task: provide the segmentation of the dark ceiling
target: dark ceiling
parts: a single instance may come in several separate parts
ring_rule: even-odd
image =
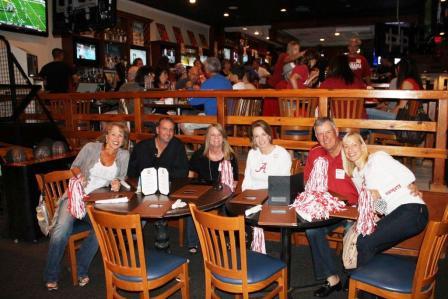
[[[319,18],[346,21],[351,18],[376,17],[390,17],[392,21],[396,19],[397,0],[302,0],[298,1],[288,0],[238,0],[196,0],[196,4],[190,4],[188,0],[132,0],[155,8],[214,26],[222,27],[260,25],[289,24],[288,27],[293,27],[293,23],[299,21],[303,24],[303,21],[309,20],[316,24]],[[423,15],[425,1],[419,0],[400,0],[400,16],[415,15]],[[223,17],[224,12],[228,12],[230,17]],[[280,12],[281,8],[286,8],[287,12]]]

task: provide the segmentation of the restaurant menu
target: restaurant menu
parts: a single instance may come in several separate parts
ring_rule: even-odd
[[[175,192],[170,195],[171,198],[180,199],[196,199],[200,197],[212,188],[212,186],[208,185],[200,185],[188,184],[175,191]]]
[[[140,175],[141,192],[145,195],[155,194],[158,190],[161,194],[168,195],[169,193],[169,174],[167,169],[161,167],[157,169],[153,167],[143,169]]]
[[[266,189],[262,189],[258,190],[246,190],[237,195],[229,201],[232,203],[244,204],[249,205],[256,205],[263,204],[263,203],[268,197],[268,190]]]
[[[258,224],[261,225],[273,226],[288,227],[293,227],[297,226],[297,218],[296,214],[295,209],[291,208],[288,206],[282,206],[268,205],[266,202],[262,207],[259,218]]]

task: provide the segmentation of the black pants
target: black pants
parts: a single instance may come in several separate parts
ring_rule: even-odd
[[[357,248],[358,252],[357,263],[358,267],[365,265],[377,254],[392,247],[397,244],[423,231],[428,221],[428,210],[425,204],[406,204],[400,206],[386,216],[381,219],[377,224],[376,230],[370,235],[364,237],[360,235],[357,241]]]

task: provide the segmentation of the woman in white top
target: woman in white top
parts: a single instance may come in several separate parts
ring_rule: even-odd
[[[283,147],[272,144],[272,128],[263,120],[258,120],[251,124],[251,142],[252,148],[249,152],[247,158],[244,179],[242,185],[242,190],[252,189],[252,190],[268,188],[268,176],[283,176],[290,175],[291,161],[291,156]]]
[[[421,197],[413,194],[407,186],[415,181],[415,176],[409,169],[385,152],[380,151],[369,155],[365,142],[358,133],[349,133],[343,139],[343,147],[347,160],[344,166],[345,170],[352,178],[359,192],[364,180],[366,188],[374,200],[383,200],[385,204],[384,215],[377,223],[376,229],[372,234],[358,237],[357,244],[358,253],[357,262],[358,267],[366,264],[377,254],[419,233],[425,228],[428,221],[428,210]]]

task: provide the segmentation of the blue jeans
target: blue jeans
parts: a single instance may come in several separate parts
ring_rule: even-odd
[[[332,225],[316,228],[308,229],[305,231],[310,245],[313,261],[314,273],[316,280],[322,280],[327,278],[333,275],[338,275],[338,270],[336,264],[336,257],[333,250],[329,246],[329,244],[326,238],[329,233],[338,227],[345,225],[346,221],[342,221]]]
[[[44,273],[44,278],[45,282],[57,282],[58,280],[60,269],[60,264],[63,257],[68,240],[71,234],[91,229],[89,236],[83,241],[81,246],[77,253],[77,265],[78,277],[82,277],[87,276],[89,267],[98,249],[98,243],[94,232],[91,226],[87,214],[81,221],[73,217],[68,210],[68,201],[66,198],[61,200],[58,212],[56,223],[52,230],[50,239],[46,265]]]
[[[357,240],[357,251],[358,249],[357,266],[359,267],[366,264],[377,254],[392,247],[397,244],[419,233],[425,228],[428,221],[428,210],[426,206],[421,204],[406,204],[400,206],[379,221],[375,230],[372,234],[364,237],[360,235]]]
[[[197,247],[199,242],[198,237],[195,226],[193,220],[191,216],[186,216],[185,219],[186,225],[185,223],[186,229],[186,240],[188,248],[195,247]]]
[[[386,111],[374,108],[366,108],[367,116],[368,114],[368,119],[388,120],[396,120],[396,114],[391,112]]]

